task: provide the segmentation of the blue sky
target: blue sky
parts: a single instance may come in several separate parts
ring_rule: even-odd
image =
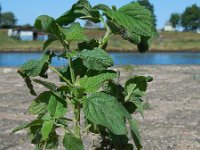
[[[33,25],[35,18],[40,15],[43,14],[49,15],[56,18],[56,17],[60,16],[63,12],[69,9],[70,9],[71,5],[77,1],[75,0],[0,0],[0,1],[2,8],[2,12],[10,11],[14,12],[15,15],[18,20],[17,24],[21,25],[26,24],[28,23]],[[193,4],[196,4],[200,6],[200,0],[150,0],[150,2],[154,5],[155,11],[155,13],[157,17],[157,26],[159,29],[163,27],[165,23],[169,18],[171,13],[175,12],[182,13],[187,5],[188,6],[189,6]],[[95,5],[100,3],[104,3],[110,6],[115,4],[118,8],[119,7],[132,1],[133,0],[108,0],[104,1],[100,0],[89,0],[92,5]]]

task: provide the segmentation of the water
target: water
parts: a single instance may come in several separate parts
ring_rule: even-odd
[[[117,65],[131,64],[138,65],[164,65],[183,64],[200,64],[200,52],[156,52],[150,53],[151,52],[143,54],[137,53],[110,53],[110,54],[114,60],[116,66]],[[0,52],[0,66],[3,67],[17,67],[21,65],[31,59],[35,59],[40,58],[41,53],[37,52]],[[61,66],[66,64],[66,62],[64,59],[60,59],[54,58],[52,62],[54,66]]]

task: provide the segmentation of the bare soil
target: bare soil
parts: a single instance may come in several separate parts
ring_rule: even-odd
[[[148,101],[150,104],[149,108],[145,110],[144,119],[138,114],[133,115],[138,121],[140,124],[141,133],[143,141],[144,150],[200,150],[200,66],[130,66],[128,67],[118,67],[117,69],[121,71],[121,83],[129,76],[137,74],[144,75],[149,75],[153,76],[154,80],[150,85],[144,101]],[[27,108],[31,101],[34,97],[29,94],[22,79],[16,72],[17,68],[0,68],[0,150],[32,150],[35,148],[29,142],[25,131],[21,131],[15,134],[10,134],[13,128],[29,120],[33,119],[33,116],[29,115],[27,111]],[[57,79],[53,73],[50,73],[50,79],[57,81]],[[44,90],[41,86],[35,85],[37,87],[37,91]]]

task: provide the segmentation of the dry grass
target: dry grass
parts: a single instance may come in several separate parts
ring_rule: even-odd
[[[200,34],[187,32],[161,32],[159,36],[155,38],[152,44],[151,51],[200,51]],[[42,43],[44,42],[38,41],[21,41],[7,36],[7,30],[0,30],[0,51],[38,51],[42,49]],[[113,36],[109,42],[108,45],[107,50],[110,51],[136,51],[137,47],[129,42],[124,40],[119,36]],[[86,35],[91,38],[98,39],[104,35],[105,31],[103,30],[86,30]],[[54,42],[52,46],[48,49],[57,50],[61,50],[62,46],[58,43],[60,42]],[[76,43],[73,43],[71,47],[76,48]]]

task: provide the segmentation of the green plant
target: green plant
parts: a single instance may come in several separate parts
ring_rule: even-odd
[[[18,71],[25,81],[32,95],[37,95],[33,87],[32,82],[33,81],[44,86],[48,90],[43,92],[33,100],[28,109],[31,114],[37,115],[36,119],[15,129],[14,132],[26,128],[32,143],[36,145],[36,150],[53,149],[57,149],[60,135],[56,132],[58,128],[64,129],[65,134],[63,140],[63,146],[68,150],[84,150],[82,139],[82,135],[92,133],[99,134],[102,138],[101,146],[95,149],[107,149],[128,150],[133,149],[133,145],[129,143],[126,122],[130,125],[131,135],[138,150],[142,148],[142,146],[137,123],[131,115],[137,108],[142,115],[143,113],[142,97],[147,89],[147,83],[153,80],[151,77],[137,76],[132,77],[126,82],[124,88],[118,81],[119,73],[108,67],[113,66],[113,60],[104,50],[110,37],[115,34],[119,34],[125,39],[137,45],[140,52],[144,52],[148,50],[150,42],[155,32],[151,13],[143,7],[136,3],[126,5],[118,9],[114,6],[111,8],[102,4],[92,7],[87,0],[80,0],[70,9],[57,19],[44,15],[37,18],[34,25],[36,29],[48,33],[50,37],[44,44],[43,49],[45,49],[54,41],[60,41],[64,48],[62,54],[56,54],[50,51],[45,51],[40,60],[32,60],[23,65]],[[100,22],[104,23],[106,30],[105,36],[100,40],[89,39],[84,35],[84,31],[79,23],[75,22],[76,18],[89,20],[96,23]],[[37,76],[44,78],[48,78],[47,71],[49,69],[56,73],[60,78],[60,80],[63,85],[59,86],[51,82],[33,78]],[[51,64],[52,57],[61,57],[67,59],[68,63],[66,67],[58,68],[54,68]],[[70,43],[74,41],[79,41],[78,49],[70,49]],[[72,118],[67,118],[65,114],[69,113],[70,108],[74,109]],[[82,109],[83,111],[84,124],[80,123]],[[69,124],[73,124],[73,128],[69,128]]]

